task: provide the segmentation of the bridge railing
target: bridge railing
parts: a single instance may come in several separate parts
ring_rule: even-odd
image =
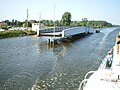
[[[67,37],[79,34],[84,33],[90,33],[94,32],[94,29],[90,27],[82,26],[78,26],[80,27],[75,27],[68,29],[63,30],[62,33],[62,37]]]
[[[55,32],[62,32],[62,30],[67,29],[72,27],[70,26],[56,26],[55,28]],[[54,32],[54,28],[43,28],[38,31],[41,33],[50,33]]]

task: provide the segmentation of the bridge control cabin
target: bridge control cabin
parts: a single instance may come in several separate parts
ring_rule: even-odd
[[[42,23],[40,27],[39,24],[40,23],[32,23],[32,30],[38,32],[36,31],[40,29],[38,28],[44,28],[44,25]]]

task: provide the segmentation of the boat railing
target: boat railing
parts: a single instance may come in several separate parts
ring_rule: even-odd
[[[86,79],[82,80],[82,81],[79,86],[78,90],[83,90],[83,89],[85,86],[88,80],[89,79]]]
[[[99,69],[105,69],[107,61],[107,57],[105,57],[101,64],[100,63]]]
[[[89,75],[89,78],[91,73],[91,75],[96,71],[89,71],[85,76],[83,81],[80,83],[79,88],[78,90],[83,90],[84,86],[85,87],[88,80],[89,79],[87,79]]]
[[[92,74],[96,71],[90,71],[85,75],[84,79],[88,79],[87,78],[89,74]]]
[[[110,68],[112,64],[113,55],[109,56],[111,55],[106,55],[106,56],[100,65],[98,69],[98,70],[101,69]]]

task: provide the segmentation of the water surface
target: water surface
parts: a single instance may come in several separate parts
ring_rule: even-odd
[[[107,52],[111,49],[115,42],[115,38],[118,33],[120,30],[119,28],[107,28],[101,30],[101,33],[95,33],[84,37],[75,41],[69,43],[65,43],[58,45],[53,48],[48,47],[46,43],[47,37],[39,37],[31,36],[12,38],[4,39],[0,39],[0,90],[31,90],[32,87],[33,89],[34,90],[77,90],[79,84],[83,78],[86,73],[91,70],[97,70],[101,62],[105,56]]]

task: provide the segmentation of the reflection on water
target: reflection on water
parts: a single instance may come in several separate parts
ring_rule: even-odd
[[[96,70],[105,56],[108,50],[113,46],[115,41],[115,37],[120,29],[113,30],[105,29],[107,30],[102,30],[101,33],[95,33],[77,40],[77,41],[72,42],[68,43],[63,43],[58,45],[53,48],[48,47],[45,41],[49,38],[47,37],[33,37],[29,36],[25,37],[21,37],[5,39],[1,39],[0,42],[0,69],[1,67],[0,74],[0,90],[31,90],[31,88],[34,90],[77,90],[78,87],[85,74],[90,70]]]

